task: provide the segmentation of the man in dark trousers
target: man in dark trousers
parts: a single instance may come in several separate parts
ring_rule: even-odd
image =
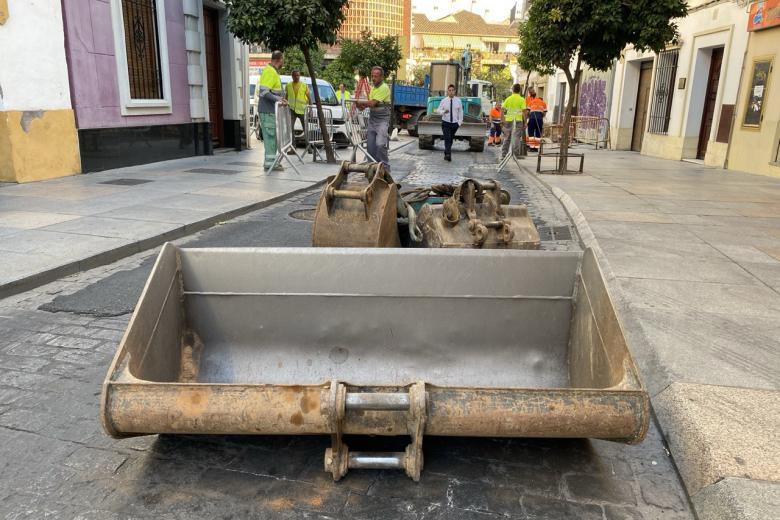
[[[455,96],[455,86],[451,84],[447,90],[447,97],[443,98],[436,112],[442,116],[442,128],[445,146],[444,157],[445,161],[451,161],[451,148],[454,137],[459,127],[463,122],[464,117],[462,104],[460,98]]]

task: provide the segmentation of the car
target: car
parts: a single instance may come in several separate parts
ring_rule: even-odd
[[[317,84],[320,97],[323,108],[327,108],[331,111],[333,122],[333,141],[339,147],[344,147],[349,145],[349,139],[347,133],[345,121],[346,119],[346,111],[344,106],[340,103],[336,97],[334,88],[327,80],[317,79]],[[305,145],[305,136],[301,125],[300,120],[296,120],[294,127],[295,139],[295,145],[300,146]],[[311,80],[309,77],[301,76],[300,80],[305,84],[309,86],[309,95],[313,105],[314,97],[313,90],[311,86]],[[287,75],[280,75],[283,90],[292,80],[292,77]],[[257,95],[259,95],[259,88],[253,97],[253,101],[255,108],[257,105]],[[257,137],[261,139],[262,137],[258,121],[256,125],[257,131]],[[258,119],[260,118],[255,114]]]

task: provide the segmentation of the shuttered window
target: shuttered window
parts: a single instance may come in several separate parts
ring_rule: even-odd
[[[674,85],[677,69],[679,51],[676,49],[661,52],[658,56],[653,99],[650,113],[649,132],[657,134],[667,134],[668,132],[674,89]]]
[[[122,0],[122,8],[129,83],[130,87],[130,97],[134,100],[157,100],[163,98],[162,74],[160,60],[159,37],[157,23],[157,0]]]

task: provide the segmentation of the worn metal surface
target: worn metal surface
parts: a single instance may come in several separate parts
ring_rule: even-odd
[[[316,247],[400,247],[400,242],[396,221],[397,215],[397,187],[390,177],[386,176],[381,163],[359,164],[344,161],[338,173],[328,178],[316,210],[312,236],[312,245]],[[350,173],[365,175],[363,180],[354,175],[350,177]]]
[[[159,257],[104,384],[102,417],[105,429],[114,436],[151,433],[346,434],[411,435],[414,425],[424,424],[420,434],[437,435],[551,437],[594,437],[635,443],[643,438],[648,422],[648,402],[592,253],[423,249],[223,249],[181,250],[166,244]],[[411,389],[423,385],[425,416],[412,420]],[[335,383],[343,392],[342,416],[334,422],[332,390]],[[414,478],[422,455],[408,458],[407,473]],[[347,451],[342,464],[348,470],[350,458]]]
[[[538,249],[540,245],[540,237],[525,205],[509,205],[504,201],[509,198],[508,193],[502,192],[500,184],[494,180],[467,179],[455,188],[452,196],[440,204],[425,204],[420,211],[419,222],[423,237],[422,245],[426,247],[443,248],[479,248]]]

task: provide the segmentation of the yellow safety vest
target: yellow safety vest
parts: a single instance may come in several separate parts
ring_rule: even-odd
[[[336,91],[336,96],[338,101],[341,101],[342,99],[342,94],[340,90],[341,89],[337,90]],[[345,90],[344,93],[344,98],[345,100],[349,100],[350,99],[350,95],[349,91]]]
[[[523,112],[526,107],[525,99],[519,94],[514,94],[514,93],[506,98],[502,103],[505,113],[504,120],[510,122],[516,120],[523,121]]]
[[[264,67],[258,82],[258,86],[268,88],[276,94],[281,95],[282,90],[281,79],[277,71],[272,65],[269,64]]]
[[[296,83],[291,82],[286,85],[286,96],[290,107],[296,114],[304,114],[307,103],[308,86],[302,82],[299,81],[296,89]]]

